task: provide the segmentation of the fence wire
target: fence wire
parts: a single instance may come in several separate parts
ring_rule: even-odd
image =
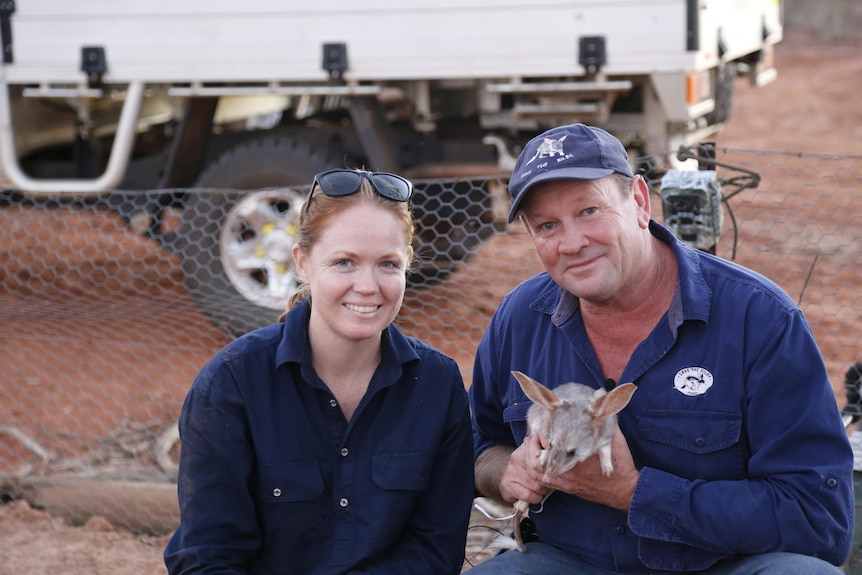
[[[32,199],[10,190],[0,194],[0,392],[0,493],[4,500],[25,498],[35,505],[64,510],[76,522],[96,513],[134,531],[165,533],[177,526],[175,478],[178,445],[175,424],[184,397],[196,373],[217,350],[239,334],[274,321],[295,283],[289,258],[296,211],[308,188],[257,191],[187,190],[120,191],[92,200]],[[862,261],[862,157],[717,149],[715,172],[725,199],[715,252],[769,276],[799,302],[810,321],[830,373],[839,403],[845,405],[844,377],[862,357],[860,272]],[[420,337],[456,359],[469,387],[473,354],[487,322],[502,297],[523,280],[542,269],[520,224],[505,225],[508,204],[505,175],[490,178],[416,181],[417,250],[422,262],[411,278],[398,324],[406,333]],[[652,187],[654,218],[663,222],[661,180],[647,159],[640,165]],[[758,174],[759,185],[734,191],[735,167]],[[851,395],[851,409],[858,404],[858,395]]]

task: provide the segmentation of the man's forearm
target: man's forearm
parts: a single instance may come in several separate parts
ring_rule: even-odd
[[[514,448],[508,446],[498,445],[489,448],[478,456],[475,463],[475,479],[477,490],[485,496],[503,504],[510,505],[511,501],[505,501],[501,494],[500,487],[503,474]]]

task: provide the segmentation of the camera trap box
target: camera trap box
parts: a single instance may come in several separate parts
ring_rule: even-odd
[[[664,225],[672,231],[682,242],[691,247],[713,253],[720,234],[723,218],[721,189],[714,170],[690,170],[670,169],[662,176],[660,192],[664,221]]]

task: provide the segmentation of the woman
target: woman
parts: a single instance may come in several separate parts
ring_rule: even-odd
[[[179,422],[182,440],[179,481],[181,523],[164,552],[169,573],[260,573],[285,574],[402,573],[455,574],[461,569],[473,490],[472,443],[466,394],[456,362],[417,340],[404,336],[392,323],[402,304],[408,268],[412,260],[413,225],[408,204],[413,189],[409,181],[392,174],[335,169],[318,175],[301,213],[299,236],[292,253],[302,286],[279,323],[255,331],[229,344],[201,370],[186,399]]]

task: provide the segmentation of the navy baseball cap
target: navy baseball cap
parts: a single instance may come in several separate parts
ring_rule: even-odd
[[[554,180],[593,180],[617,173],[633,178],[633,172],[628,162],[627,153],[621,142],[603,129],[583,124],[571,124],[550,129],[529,141],[519,156],[508,185],[512,200],[508,223],[513,221],[527,192],[539,183]]]

